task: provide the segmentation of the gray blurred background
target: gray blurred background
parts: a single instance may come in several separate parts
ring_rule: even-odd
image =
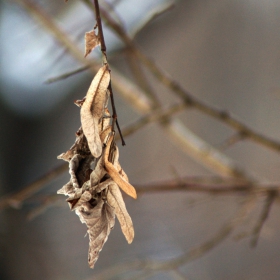
[[[275,1],[186,0],[174,2],[175,7],[154,20],[138,33],[135,39],[141,50],[196,97],[217,108],[227,110],[250,127],[274,139],[280,139],[279,119],[280,89],[280,1]],[[90,270],[87,263],[88,241],[85,227],[63,201],[64,197],[46,212],[30,221],[26,218],[28,214],[43,203],[46,196],[53,194],[67,182],[69,175],[65,173],[46,185],[44,189],[24,203],[21,209],[8,208],[1,212],[0,243],[0,280],[47,279],[61,280],[92,279],[106,269],[135,260],[168,260],[179,256],[216,234],[224,223],[232,217],[244,199],[242,195],[220,196],[182,192],[147,193],[142,195],[135,201],[125,196],[125,201],[134,223],[136,235],[132,245],[127,245],[117,222],[100,254],[94,270]],[[1,124],[0,195],[15,192],[61,163],[55,158],[71,146],[75,138],[75,131],[80,127],[79,110],[72,102],[85,95],[93,75],[87,71],[50,85],[43,84],[46,79],[81,67],[17,2],[2,0],[0,4],[1,20],[0,118]],[[259,215],[263,199],[259,199],[255,211],[235,233],[202,257],[179,267],[178,275],[165,271],[138,279],[204,279],[208,280],[237,279],[272,280],[280,278],[279,204],[274,202],[268,219],[263,228],[257,248],[251,249],[249,237],[236,242],[234,236],[249,230]],[[157,124],[151,124],[125,139],[126,147],[120,147],[120,161],[132,184],[141,185],[180,177],[216,175],[180,150]],[[225,154],[237,162],[247,170],[256,174],[266,182],[278,183],[280,179],[280,159],[277,153],[248,141],[243,141],[226,150]],[[79,1],[41,1],[36,1],[83,50],[84,32],[92,29],[93,23],[92,13]],[[195,133],[214,146],[220,144],[234,132],[219,122],[191,109],[178,114],[179,119]],[[171,1],[124,1],[117,1],[117,12],[123,18],[127,30],[132,33],[138,22],[154,8]],[[130,71],[127,65],[121,42],[107,30],[105,36],[109,51],[109,60],[111,64],[129,77]],[[116,92],[116,104],[120,125],[124,127],[140,117]],[[174,100],[173,94],[151,79],[157,98],[164,104],[171,104]],[[133,279],[133,270],[125,268],[122,275],[103,279]],[[93,56],[99,57],[99,52],[95,50]]]

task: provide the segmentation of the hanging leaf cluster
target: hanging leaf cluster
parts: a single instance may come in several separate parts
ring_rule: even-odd
[[[66,152],[57,157],[69,162],[69,167],[70,181],[59,190],[57,194],[63,194],[68,196],[67,201],[71,210],[74,210],[79,217],[82,223],[86,224],[89,237],[89,250],[88,259],[89,265],[92,269],[115,223],[115,215],[117,216],[123,233],[128,243],[132,243],[134,236],[134,230],[131,218],[127,211],[120,189],[120,188],[130,196],[136,199],[137,196],[134,187],[130,184],[127,176],[119,162],[119,151],[115,141],[115,134],[113,128],[113,121],[110,112],[107,107],[109,96],[108,88],[111,80],[109,67],[106,63],[96,74],[89,88],[86,96],[83,100],[79,100],[75,102],[80,108],[81,126],[76,133],[76,139],[74,145]]]

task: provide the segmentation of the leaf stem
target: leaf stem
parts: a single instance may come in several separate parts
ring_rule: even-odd
[[[101,51],[103,55],[103,63],[106,64],[107,64],[106,44],[105,43],[103,32],[101,18],[100,13],[98,0],[94,0],[95,10],[96,20],[98,28],[98,34],[100,42],[101,50]]]
[[[94,0],[95,11],[96,19],[98,30],[98,34],[100,42],[101,49],[103,62],[104,64],[108,64],[106,50],[106,46],[104,37],[103,32],[101,18],[100,13],[99,4],[98,0]],[[115,106],[113,92],[111,84],[111,82],[110,81],[108,89],[110,93],[110,97],[112,106],[113,114],[112,130],[114,131],[114,127],[116,123],[122,142],[123,147],[125,144],[117,118],[117,114]]]
[[[122,133],[117,119],[117,114],[115,106],[114,98],[113,93],[111,82],[110,81],[108,88],[108,89],[110,93],[110,95],[112,107],[113,114],[112,115],[113,120],[112,125],[112,131],[114,131],[114,130],[115,123],[119,132],[122,143],[122,147],[123,146],[125,145],[125,141],[124,141]]]

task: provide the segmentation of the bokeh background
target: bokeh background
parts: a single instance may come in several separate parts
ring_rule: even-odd
[[[280,1],[183,0],[174,2],[174,7],[148,23],[135,37],[135,41],[142,51],[197,98],[217,108],[227,110],[250,127],[274,139],[280,139],[279,121],[280,87]],[[127,245],[117,222],[100,254],[94,270],[90,270],[87,263],[88,241],[86,228],[70,210],[62,197],[43,213],[31,220],[27,217],[67,182],[69,176],[66,172],[49,183],[38,193],[27,200],[20,209],[9,207],[1,210],[0,245],[0,278],[5,280],[46,279],[62,280],[93,279],[105,271],[134,260],[168,260],[178,257],[216,234],[227,220],[231,218],[245,199],[244,195],[214,195],[185,192],[159,192],[143,194],[135,201],[125,196],[125,201],[134,223],[136,235],[132,245]],[[89,70],[49,85],[43,83],[48,79],[82,66],[20,5],[21,1],[1,0],[0,5],[1,22],[0,117],[1,127],[0,196],[17,191],[60,164],[56,157],[71,146],[75,138],[75,131],[80,127],[79,110],[72,102],[85,96],[93,75]],[[250,236],[237,241],[235,237],[251,229],[260,213],[264,200],[260,197],[254,210],[242,226],[237,228],[231,236],[201,257],[181,265],[177,272],[163,271],[150,275],[137,271],[139,279],[230,279],[274,280],[280,277],[279,265],[280,257],[279,221],[280,211],[277,201],[273,204],[256,248],[250,248]],[[126,147],[120,147],[120,160],[133,185],[146,186],[152,183],[176,178],[218,175],[185,153],[171,141],[159,124],[150,124],[125,139]],[[223,152],[245,170],[258,176],[262,182],[278,183],[280,179],[280,158],[278,153],[248,141],[242,141]],[[35,1],[83,51],[84,32],[91,30],[94,24],[93,13],[80,1],[41,1]],[[234,132],[225,125],[191,108],[176,115],[188,128],[216,148]],[[156,0],[150,1],[108,1],[113,3],[128,32],[134,34],[140,23],[160,7],[167,5],[173,1]],[[109,63],[130,79],[131,73],[123,45],[112,32],[106,29],[105,37],[109,52]],[[120,125],[126,127],[141,116],[116,92],[115,96]],[[147,74],[147,78],[161,103],[165,105],[178,101],[173,94]],[[135,279],[135,268],[127,266],[110,277],[103,274],[102,279]],[[91,56],[98,58],[100,53],[96,49]]]

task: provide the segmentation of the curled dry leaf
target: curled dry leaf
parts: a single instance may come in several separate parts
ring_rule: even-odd
[[[69,195],[67,196],[74,194],[74,188],[71,181],[69,182],[62,187],[62,188],[57,191],[57,194]]]
[[[95,186],[106,174],[107,173],[104,166],[104,157],[102,156],[97,160],[97,164],[96,164],[95,168],[90,175],[90,184],[91,186]]]
[[[105,166],[104,159],[105,153],[103,152],[102,156],[98,159],[94,170],[92,172],[90,176],[90,182],[91,186],[94,186],[106,175],[107,171],[105,170]],[[105,130],[104,129],[100,135],[100,138],[103,144],[104,142],[111,131],[111,126],[108,126]],[[105,150],[104,147],[103,150]]]
[[[129,182],[128,176],[127,175],[123,169],[122,168],[118,160],[119,158],[119,150],[117,146],[116,146],[114,158],[114,165],[122,179],[126,181],[127,182]]]
[[[84,203],[86,203],[91,200],[92,196],[90,192],[88,191],[84,191],[86,192],[81,192],[80,196],[75,199],[70,199],[70,198],[66,200],[70,203],[70,209],[73,210],[77,209],[78,207],[83,206]]]
[[[122,231],[126,239],[129,244],[133,242],[134,236],[134,229],[132,221],[130,216],[127,211],[122,195],[119,188],[115,182],[111,181],[111,182],[108,187],[107,201],[114,209],[117,217],[119,221]]]
[[[119,173],[115,166],[109,161],[109,155],[112,141],[114,137],[112,134],[108,141],[105,151],[104,159],[105,163],[105,167],[107,171],[110,176],[119,187],[127,194],[135,199],[137,198],[137,196],[135,188],[129,183],[122,178]]]
[[[76,172],[79,166],[80,160],[83,158],[79,155],[77,154],[73,156],[69,163],[69,170],[70,178],[74,187],[76,188],[80,187],[79,186],[78,180],[76,176]]]
[[[77,215],[80,217],[81,222],[86,224],[88,228],[89,239],[90,241],[89,247],[88,262],[90,267],[93,268],[95,263],[98,259],[99,253],[102,249],[104,244],[107,240],[109,234],[111,230],[114,226],[115,220],[115,216],[114,209],[107,203],[103,199],[99,198],[97,201],[93,199],[85,203],[76,210]]]
[[[86,98],[81,108],[81,118],[82,128],[87,140],[89,148],[93,156],[97,158],[101,155],[102,151],[102,145],[99,134],[99,129],[98,124],[103,115],[104,109],[104,105],[107,97],[106,93],[110,80],[110,73],[107,64],[99,69],[93,80],[87,93]]]
[[[107,178],[105,181],[98,183],[94,186],[93,186],[89,189],[93,192],[91,193],[99,193],[104,190],[107,189],[112,182],[112,179],[111,178]]]
[[[90,154],[90,151],[88,145],[87,140],[83,132],[82,128],[78,128],[80,129],[76,132],[76,138],[75,142],[72,146],[68,151],[57,156],[58,159],[61,159],[69,162],[75,154],[79,154],[83,156],[86,156]]]
[[[93,49],[100,44],[100,41],[98,35],[95,34],[95,30],[91,30],[91,31],[85,33],[85,55],[83,56],[87,57],[88,53],[89,55]]]

